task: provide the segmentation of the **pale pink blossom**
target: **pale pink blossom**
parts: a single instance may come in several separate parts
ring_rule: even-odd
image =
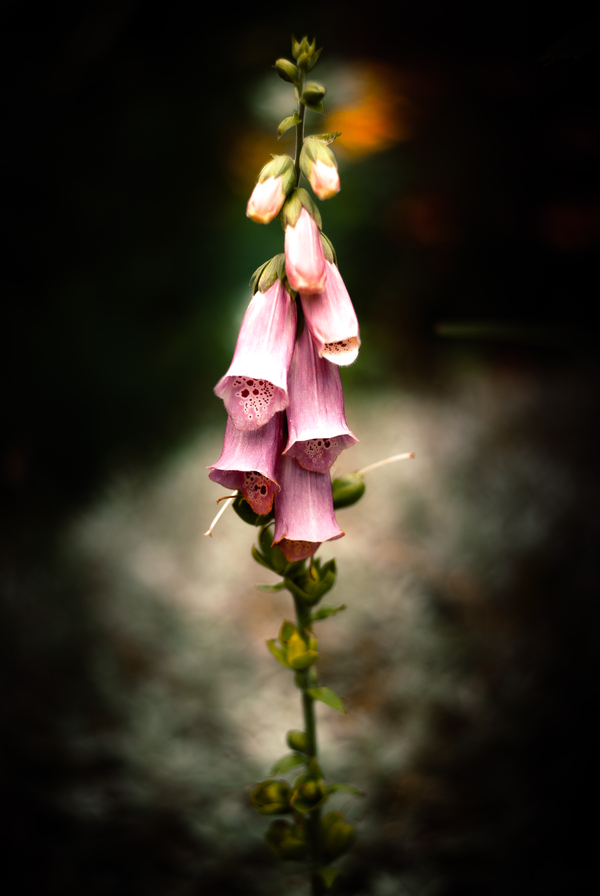
[[[277,466],[276,477],[282,491],[275,495],[275,527],[273,543],[278,545],[288,560],[297,560],[304,559],[312,555],[323,541],[339,539],[345,534],[338,526],[334,515],[331,480],[329,474],[314,473],[303,468],[292,458],[282,455]]]
[[[285,263],[287,279],[292,289],[307,294],[319,293],[325,288],[326,275],[325,258],[319,228],[315,221],[306,208],[302,207],[300,214],[294,226],[288,225],[285,231]]]
[[[271,176],[264,181],[257,183],[248,201],[247,208],[247,216],[256,222],[265,224],[270,222],[279,214],[286,197],[283,186],[283,178]]]
[[[306,326],[296,343],[290,369],[288,386],[289,400],[287,415],[289,437],[284,454],[295,458],[305,469],[323,474],[328,471],[340,453],[358,441],[347,426],[339,368],[319,356],[309,331]]]
[[[329,165],[318,158],[310,164],[311,165],[309,181],[314,192],[322,201],[332,197],[338,193],[340,189],[340,182],[338,170],[334,165]]]
[[[277,278],[264,294],[257,292],[252,299],[242,322],[232,362],[226,374],[217,384],[214,391],[222,399],[234,425],[239,429],[246,431],[256,430],[265,425],[277,411],[285,410],[289,402],[287,387],[288,372],[294,347],[296,327],[296,306],[281,280]]]
[[[338,365],[345,366],[351,364],[358,355],[360,343],[358,321],[350,298],[336,265],[326,261],[326,283],[323,291],[316,294],[307,294],[301,291],[301,300],[306,322],[320,357]]]
[[[209,478],[229,489],[237,489],[249,503],[256,514],[268,514],[272,508],[274,494],[281,490],[276,478],[276,467],[282,444],[283,412],[275,414],[264,426],[257,430],[245,431],[237,429],[229,417],[226,426],[222,452],[218,461],[209,467]]]

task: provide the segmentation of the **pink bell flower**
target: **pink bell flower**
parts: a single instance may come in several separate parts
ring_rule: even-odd
[[[285,231],[285,265],[287,278],[291,288],[301,293],[310,294],[321,293],[325,287],[326,277],[325,257],[318,225],[306,208],[302,208],[294,226],[287,224]]]
[[[282,454],[277,467],[276,477],[282,491],[275,495],[275,527],[273,544],[278,544],[284,555],[290,561],[305,559],[313,554],[322,542],[340,538],[345,534],[338,526],[334,516],[331,480],[329,475],[311,472],[303,468],[292,458]]]
[[[294,347],[296,327],[296,306],[281,280],[277,278],[265,293],[257,292],[251,300],[241,326],[232,362],[226,374],[217,384],[214,391],[222,399],[235,427],[244,431],[256,430],[265,425],[275,413],[285,409],[289,402],[287,387],[288,372]]]
[[[336,265],[326,261],[327,278],[324,290],[316,294],[306,294],[301,292],[302,305],[307,325],[316,346],[320,358],[325,358],[335,364],[343,366],[351,364],[357,357],[360,344],[358,321],[350,298]]]
[[[316,159],[312,164],[309,179],[312,189],[319,199],[324,200],[331,198],[339,192],[340,188],[340,183],[339,174],[337,168],[326,164],[320,159]]]
[[[246,215],[256,222],[266,224],[273,220],[279,213],[285,200],[282,178],[273,176],[262,182],[258,181],[248,201]]]
[[[243,431],[236,428],[229,417],[227,421],[222,452],[218,461],[209,467],[209,478],[229,489],[237,489],[247,501],[256,514],[268,514],[272,507],[274,494],[281,490],[276,478],[275,471],[282,444],[283,413],[276,413],[262,428],[252,431]]]
[[[338,367],[319,357],[309,331],[306,326],[295,345],[289,376],[289,403],[287,414],[289,439],[284,454],[296,459],[304,469],[323,474],[328,471],[340,453],[358,441],[348,427],[345,416],[342,386]]]

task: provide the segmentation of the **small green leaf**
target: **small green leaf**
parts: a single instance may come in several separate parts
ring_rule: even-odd
[[[276,646],[276,639],[270,639],[266,641],[268,648],[276,659],[284,666],[287,668],[290,668],[289,664],[288,664],[284,653],[280,648]]]
[[[327,889],[331,889],[334,882],[341,872],[337,869],[330,866],[326,866],[318,870],[319,875],[323,881]]]
[[[306,108],[311,110],[320,114],[325,114],[322,100],[315,102],[310,102],[302,98],[300,100]]]
[[[280,139],[286,131],[300,123],[300,119],[296,110],[293,115],[287,117],[281,121],[278,127],[278,139]]]
[[[311,621],[317,621],[325,619],[336,614],[341,611],[347,609],[346,605],[342,604],[343,605],[337,606],[324,605],[319,608],[315,613],[311,614]]]
[[[327,687],[315,687],[307,690],[307,693],[314,699],[322,702],[334,709],[345,714],[346,711],[344,707],[342,699],[331,689]]]
[[[298,753],[294,752],[285,755],[276,762],[269,773],[269,775],[273,775],[284,772],[292,768],[305,762],[305,757]]]
[[[341,783],[333,784],[327,786],[328,795],[334,792],[338,791],[342,791],[347,792],[355,796],[364,796],[365,794],[357,788],[352,785]]]
[[[286,587],[282,582],[274,585],[258,584],[255,586],[257,590],[260,590],[264,592],[271,593],[278,592],[284,589]]]
[[[335,141],[341,134],[341,132],[332,132],[324,134],[316,135],[311,135],[311,139],[317,140],[325,145],[329,145]]]

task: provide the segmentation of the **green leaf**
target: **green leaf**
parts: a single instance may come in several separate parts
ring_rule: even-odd
[[[287,754],[281,758],[274,764],[269,773],[269,775],[273,775],[284,772],[292,768],[305,762],[305,757],[296,752]]]
[[[284,652],[280,648],[276,646],[276,639],[270,639],[266,641],[268,648],[276,659],[284,666],[287,668],[291,668],[287,662]]]
[[[255,586],[257,590],[260,590],[264,592],[271,593],[278,592],[286,588],[283,582],[273,585],[262,584],[258,584]]]
[[[364,796],[365,794],[357,788],[352,785],[348,784],[340,783],[335,784],[327,785],[327,790],[328,794],[338,791],[342,791],[347,792],[355,796]]]
[[[329,145],[335,141],[335,139],[341,135],[341,132],[331,132],[325,134],[315,135],[311,135],[311,139],[317,140],[325,145]]]
[[[311,614],[311,621],[317,621],[325,619],[336,614],[341,611],[347,609],[346,605],[343,604],[339,606],[324,605],[319,608],[315,613]]]
[[[278,127],[278,139],[280,139],[286,131],[300,123],[300,119],[296,110],[293,115],[285,118],[281,121]]]
[[[302,98],[300,100],[306,108],[310,110],[321,114],[325,114],[322,99],[317,102],[310,102]]]
[[[271,571],[275,571],[272,566],[258,549],[254,546],[252,546],[251,553],[256,562],[263,566]]]
[[[322,702],[334,709],[345,714],[346,711],[344,707],[342,699],[331,689],[327,687],[315,687],[307,690],[307,693],[314,699]]]
[[[330,866],[326,866],[318,870],[319,875],[323,881],[327,889],[331,889],[334,882],[341,872],[337,869]]]

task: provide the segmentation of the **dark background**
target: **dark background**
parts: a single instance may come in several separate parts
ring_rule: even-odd
[[[97,575],[64,556],[60,533],[123,470],[143,481],[220,415],[211,388],[228,363],[232,345],[228,298],[278,246],[277,225],[255,229],[243,214],[259,165],[242,137],[260,132],[248,100],[278,57],[289,53],[289,36],[316,35],[326,58],[374,66],[407,97],[408,136],[376,154],[340,160],[353,174],[326,215],[355,307],[373,347],[347,381],[359,391],[399,384],[419,395],[442,397],[464,368],[522,374],[540,386],[535,412],[522,422],[519,438],[560,460],[571,476],[572,495],[535,556],[520,557],[509,587],[489,595],[497,626],[463,618],[443,592],[430,597],[445,626],[469,632],[465,654],[490,691],[490,717],[484,726],[432,710],[430,743],[414,768],[443,784],[446,800],[428,799],[428,788],[382,786],[375,810],[381,838],[356,852],[343,892],[370,893],[375,874],[426,868],[439,893],[554,893],[586,886],[596,844],[594,816],[598,742],[593,723],[598,697],[598,361],[595,313],[600,225],[599,24],[586,4],[499,3],[342,4],[304,5],[300,13],[273,3],[215,12],[213,21],[191,4],[117,3],[5,4],[2,12],[6,261],[2,268],[2,648],[3,844],[26,893],[259,893],[268,855],[246,844],[206,871],[202,839],[191,836],[176,802],[134,808],[121,796],[101,822],[83,822],[61,804],[60,795],[79,779],[114,782],[128,776],[121,758],[97,751],[75,761],[62,742],[64,721],[77,716],[92,733],[121,723],[90,672],[89,654],[114,647],[97,625],[89,599]],[[131,687],[139,671],[122,662],[119,687]],[[404,815],[411,817],[412,839],[387,821]],[[477,489],[477,464],[467,488]],[[519,685],[506,684],[509,665]]]

